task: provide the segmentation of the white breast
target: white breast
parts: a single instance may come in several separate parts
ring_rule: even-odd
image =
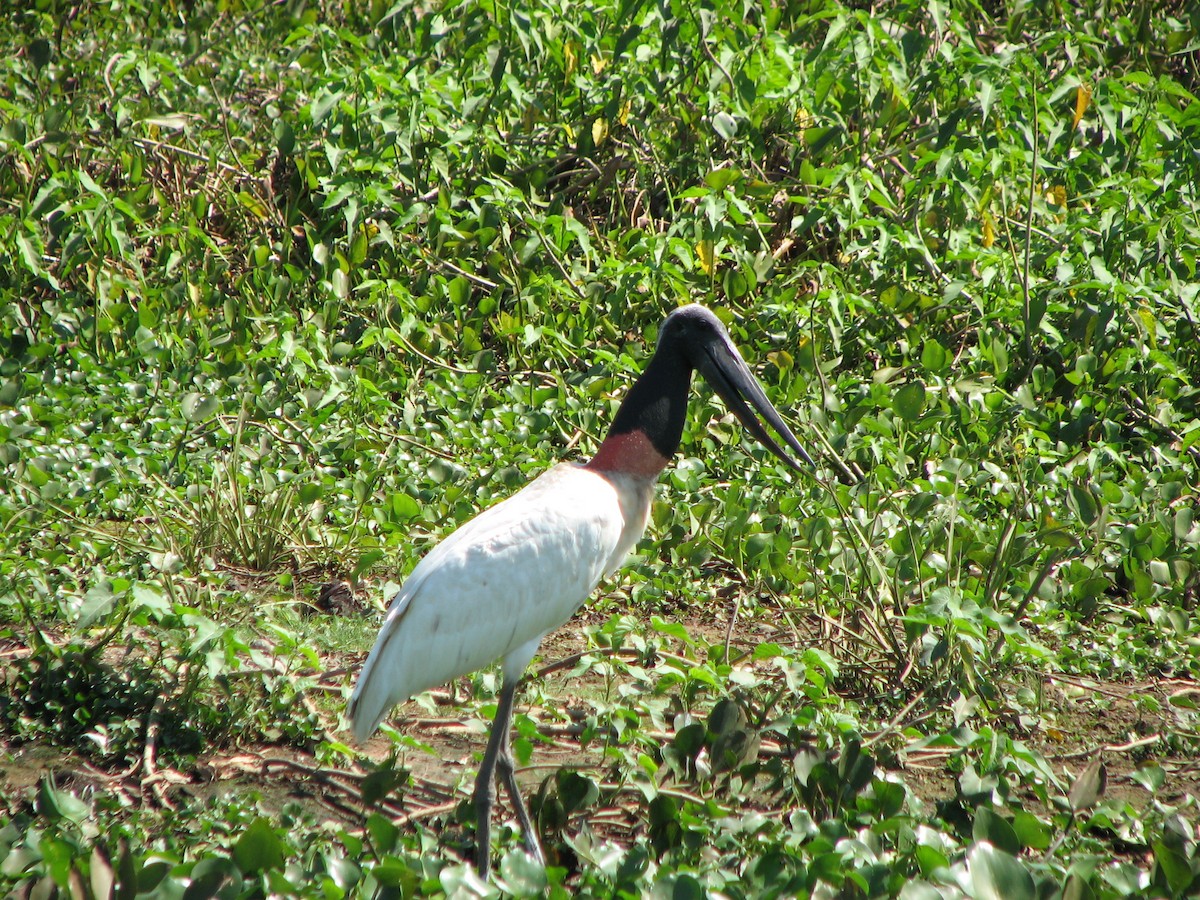
[[[392,601],[382,629],[364,667],[348,708],[357,739],[364,740],[395,703],[514,653],[505,666],[524,669],[543,635],[566,621],[607,575],[621,564],[643,533],[653,492],[652,480],[592,471],[576,464],[560,464],[539,477],[519,492],[469,521],[439,544],[419,563]]]

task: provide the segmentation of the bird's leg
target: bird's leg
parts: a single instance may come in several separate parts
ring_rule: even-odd
[[[496,719],[493,723],[487,747],[477,775],[473,800],[476,814],[477,868],[482,879],[487,880],[490,867],[490,817],[495,794],[494,776],[496,763],[500,745],[505,741],[505,728],[501,727],[498,709]]]
[[[512,708],[518,680],[503,682],[489,740],[476,781],[474,800],[476,814],[477,870],[485,880],[490,869],[490,816],[495,794],[494,779],[497,769],[513,804],[522,830],[526,851],[541,864],[545,865],[544,856],[530,817],[519,791],[510,742]]]
[[[515,773],[515,766],[511,751],[511,705],[516,686],[515,681],[511,687],[502,687],[501,708],[507,706],[504,724],[504,739],[500,755],[497,760],[498,773],[505,786],[518,817],[526,850],[540,865],[545,866],[545,860],[538,836],[520,792]],[[506,692],[508,703],[504,702]]]

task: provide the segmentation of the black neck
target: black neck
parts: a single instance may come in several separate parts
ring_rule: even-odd
[[[692,371],[692,366],[674,346],[660,346],[645,370],[637,380],[622,403],[609,431],[610,436],[639,431],[644,434],[659,454],[669,460],[679,447],[686,414]]]

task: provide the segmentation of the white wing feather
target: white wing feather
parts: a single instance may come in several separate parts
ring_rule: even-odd
[[[568,619],[602,580],[618,566],[643,532],[647,503],[635,502],[610,479],[574,464],[558,464],[517,493],[461,526],[421,560],[391,602],[386,619],[349,702],[348,712],[356,740],[366,740],[394,704],[513,653],[509,668],[523,671],[543,635]]]

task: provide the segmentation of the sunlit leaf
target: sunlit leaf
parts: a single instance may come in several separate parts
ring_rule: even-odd
[[[1088,84],[1081,84],[1076,88],[1074,111],[1071,129],[1073,130],[1077,129],[1091,102],[1092,96],[1092,87]]]

